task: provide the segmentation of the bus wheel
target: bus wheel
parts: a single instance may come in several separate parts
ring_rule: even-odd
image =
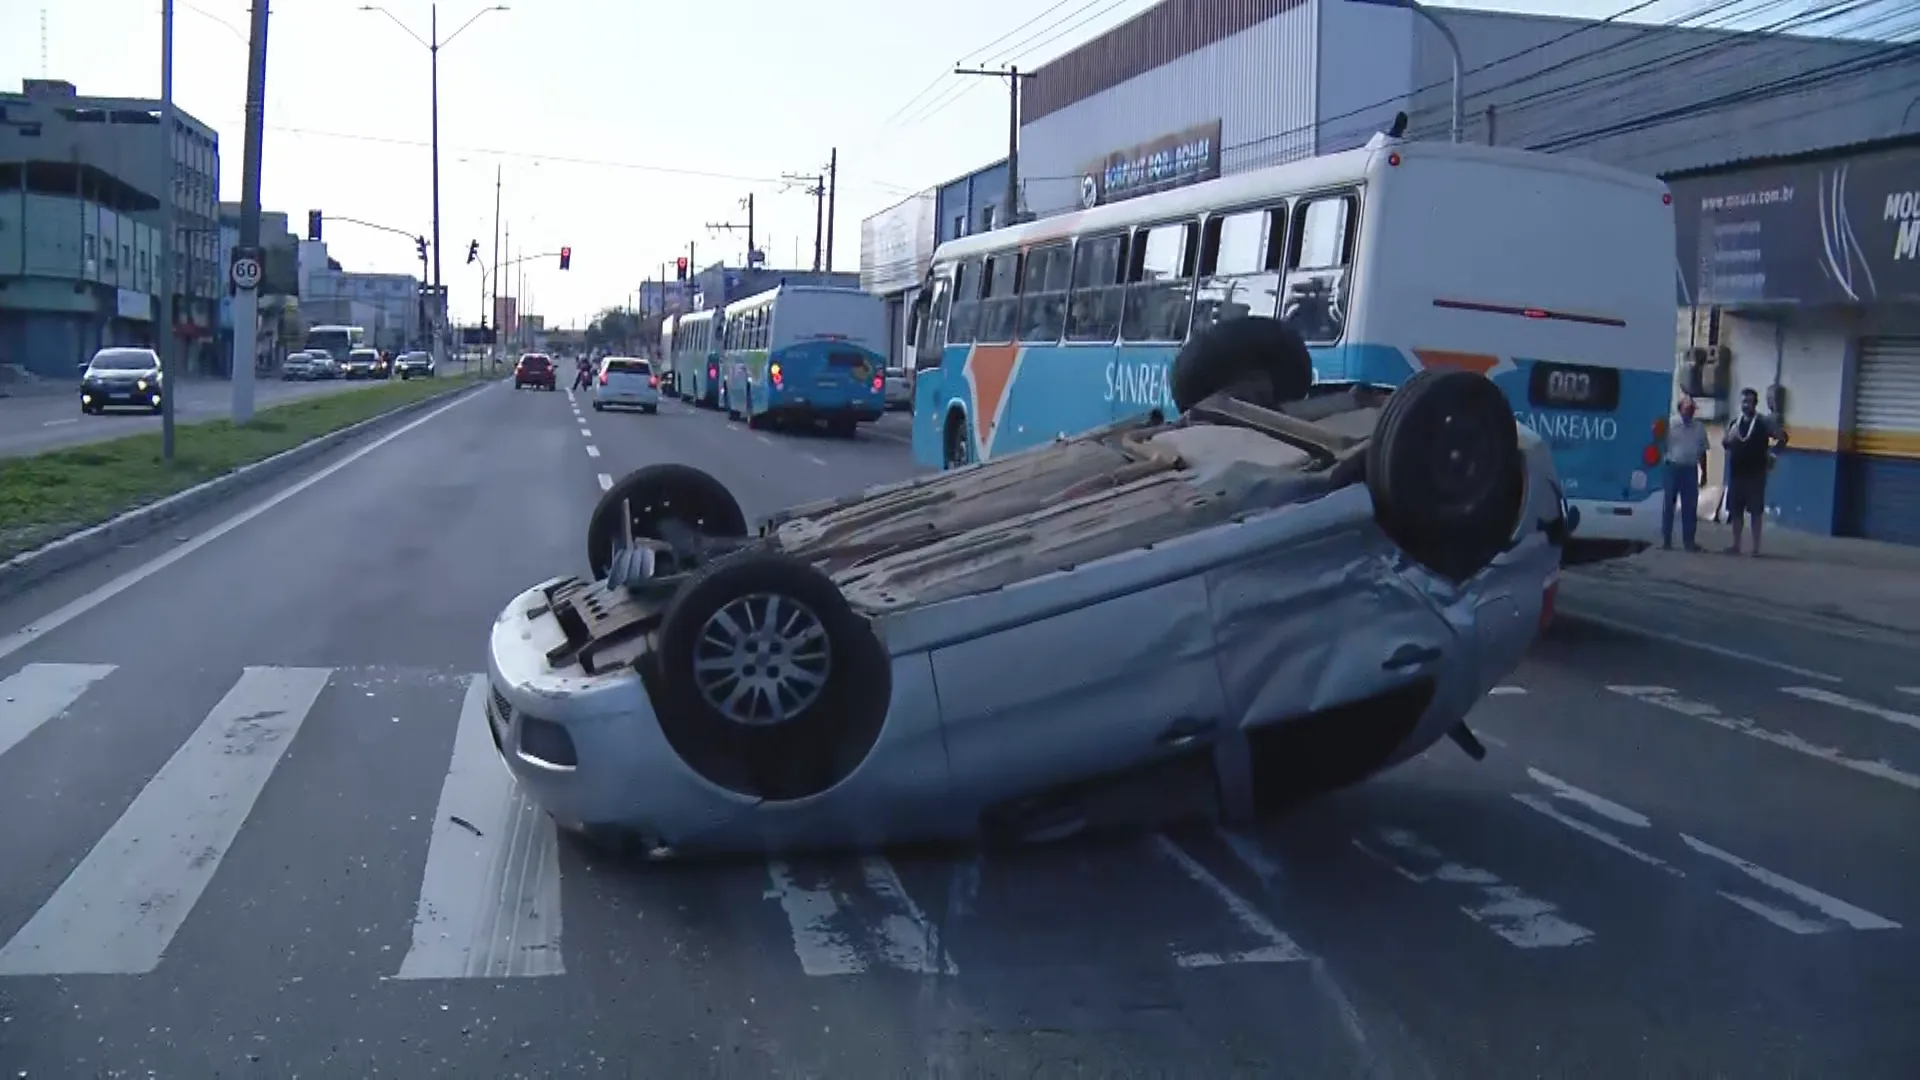
[[[972,464],[972,456],[963,415],[957,410],[949,414],[943,438],[943,469],[956,469]]]
[[[1365,452],[1365,472],[1376,520],[1386,534],[1413,559],[1449,580],[1464,581],[1484,569],[1512,541],[1524,499],[1527,470],[1510,404],[1500,388],[1480,374],[1457,369],[1428,369],[1416,374],[1389,397]]]
[[[1256,405],[1271,408],[1285,402],[1301,400],[1309,394],[1314,378],[1311,356],[1301,336],[1289,324],[1273,318],[1248,316],[1217,323],[1190,339],[1175,357],[1170,374],[1170,388],[1175,406],[1182,414],[1208,397],[1224,392]]]

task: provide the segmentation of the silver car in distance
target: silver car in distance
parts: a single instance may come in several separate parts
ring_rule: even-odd
[[[1569,520],[1546,446],[1519,426],[1496,386],[1474,372],[1425,370],[1397,389],[1315,386],[1305,347],[1285,323],[1249,317],[1215,326],[1183,348],[1169,378],[1178,418],[1151,415],[993,461],[779,514],[750,537],[741,507],[715,478],[685,465],[650,465],[606,491],[588,526],[589,579],[555,578],[514,597],[491,628],[489,725],[506,766],[560,825],[591,840],[653,857],[867,846],[927,840],[1045,841],[1096,828],[1251,818],[1403,762],[1449,736],[1476,759],[1485,753],[1462,719],[1522,658],[1550,614]]]

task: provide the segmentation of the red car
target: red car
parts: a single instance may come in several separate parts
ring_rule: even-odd
[[[514,373],[514,388],[518,390],[524,386],[531,386],[551,391],[556,390],[556,370],[550,357],[540,353],[528,353],[522,355],[516,365]]]

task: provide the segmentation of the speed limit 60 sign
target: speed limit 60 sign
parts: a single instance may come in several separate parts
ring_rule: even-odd
[[[237,290],[252,291],[258,287],[263,276],[262,252],[254,248],[235,248],[230,267],[230,281]]]

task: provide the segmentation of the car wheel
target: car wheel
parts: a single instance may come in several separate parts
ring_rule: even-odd
[[[1299,334],[1289,324],[1273,318],[1249,316],[1216,323],[1191,339],[1174,358],[1168,383],[1176,410],[1183,413],[1211,395],[1226,392],[1265,408],[1301,399],[1309,394],[1314,378],[1311,356]]]
[[[1428,369],[1414,375],[1388,398],[1366,451],[1366,477],[1377,523],[1409,556],[1444,577],[1462,582],[1486,567],[1512,540],[1523,504],[1526,469],[1511,406],[1501,389],[1482,375],[1459,369]]]
[[[891,696],[889,656],[866,620],[853,610],[831,579],[803,560],[753,550],[709,564],[682,587],[663,616],[651,687],[663,736],[690,768],[712,783],[747,796],[776,801],[801,799],[824,792],[849,776],[871,752],[884,725]]]
[[[676,464],[657,464],[638,469],[621,478],[601,496],[588,523],[588,564],[596,580],[605,577],[628,524],[634,537],[672,542],[677,538],[665,533],[689,533],[720,538],[745,538],[748,534],[744,513],[728,489],[712,475],[691,466]]]
[[[605,408],[603,403],[597,401],[592,404],[593,410],[597,412],[603,412]]]
[[[649,405],[647,406],[643,406],[643,412],[649,415],[654,415],[658,413],[658,405]]]

